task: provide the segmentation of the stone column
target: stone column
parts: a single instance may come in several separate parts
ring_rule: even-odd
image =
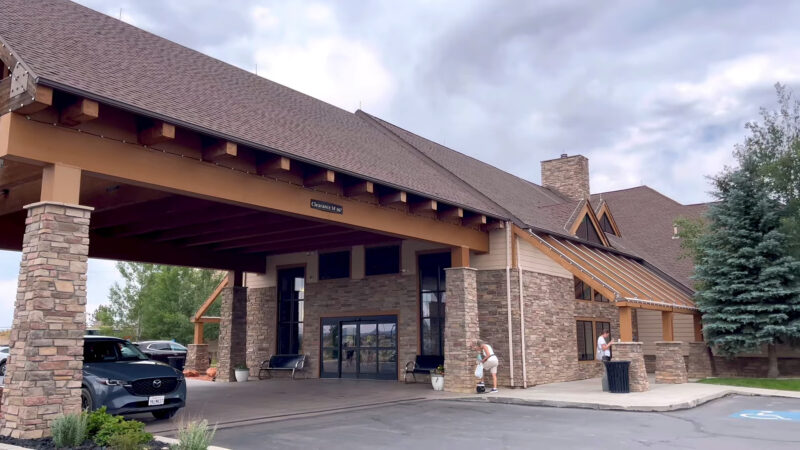
[[[217,377],[217,381],[224,382],[235,381],[234,370],[237,365],[246,364],[247,310],[247,287],[225,287],[222,292],[221,317],[218,346],[218,353],[219,363]]]
[[[209,357],[208,344],[189,344],[186,358],[185,370],[196,370],[200,375],[204,375],[209,367]]]
[[[712,362],[708,350],[708,346],[703,342],[689,342],[689,354],[687,370],[687,378],[704,378],[713,376]]]
[[[276,316],[277,312],[276,287],[265,288],[248,288],[247,297],[247,322],[246,326],[247,332],[246,342],[247,356],[247,364],[250,369],[251,376],[258,376],[260,364],[274,354]]]
[[[17,438],[38,438],[49,435],[52,420],[63,414],[80,412],[81,406],[81,390],[85,320],[87,258],[89,246],[89,222],[92,208],[53,202],[43,202],[26,206],[28,215],[23,243],[19,280],[10,340],[10,350],[2,402],[2,421],[0,425],[0,434]]]
[[[660,341],[656,343],[656,383],[661,384],[679,384],[688,382],[687,371],[683,353],[683,342],[677,341]]]
[[[444,343],[444,357],[446,373],[445,378],[445,390],[455,392],[473,392],[476,384],[474,374],[476,353],[472,348],[476,340],[480,338],[479,331],[476,280],[477,270],[470,268],[446,268],[446,299]]]
[[[646,372],[641,342],[615,342],[612,347],[613,351],[613,360],[618,361],[631,361],[629,372],[630,382],[630,388],[631,392],[641,392],[649,390],[649,383]]]

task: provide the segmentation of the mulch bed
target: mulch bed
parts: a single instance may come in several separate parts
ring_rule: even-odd
[[[8,437],[0,436],[0,443],[13,445],[32,449],[43,450],[55,450],[60,449],[53,442],[52,438],[32,439],[16,439]],[[105,450],[108,448],[95,445],[92,441],[87,441],[85,444],[79,447],[72,447],[72,449],[79,450]],[[164,443],[158,442],[154,440],[142,447],[151,450],[157,450],[168,449],[169,445]]]

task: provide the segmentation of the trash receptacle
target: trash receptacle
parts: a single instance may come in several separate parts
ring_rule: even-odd
[[[614,393],[630,393],[629,372],[630,361],[604,361],[606,371],[608,379],[609,392]]]
[[[180,371],[183,371],[185,363],[185,357],[168,357],[168,364],[172,367]]]

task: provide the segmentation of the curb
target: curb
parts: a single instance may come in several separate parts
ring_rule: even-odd
[[[452,398],[448,400],[466,402],[478,402],[537,407],[547,407],[604,410],[639,412],[666,412],[691,409],[709,402],[732,395],[795,398],[795,397],[778,394],[757,393],[734,390],[725,390],[688,401],[667,405],[622,405],[605,403],[564,401],[537,399],[528,400],[516,397],[496,397],[484,396]]]
[[[154,440],[162,443],[169,444],[175,444],[180,443],[178,439],[171,438],[160,436],[154,436]],[[210,446],[209,445],[208,450],[231,450],[223,447],[214,446]]]

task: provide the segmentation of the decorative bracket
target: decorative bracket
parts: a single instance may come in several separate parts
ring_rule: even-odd
[[[29,72],[23,67],[21,63],[18,63],[14,66],[11,77],[10,96],[12,98],[22,94],[26,92],[27,90],[29,78]]]

